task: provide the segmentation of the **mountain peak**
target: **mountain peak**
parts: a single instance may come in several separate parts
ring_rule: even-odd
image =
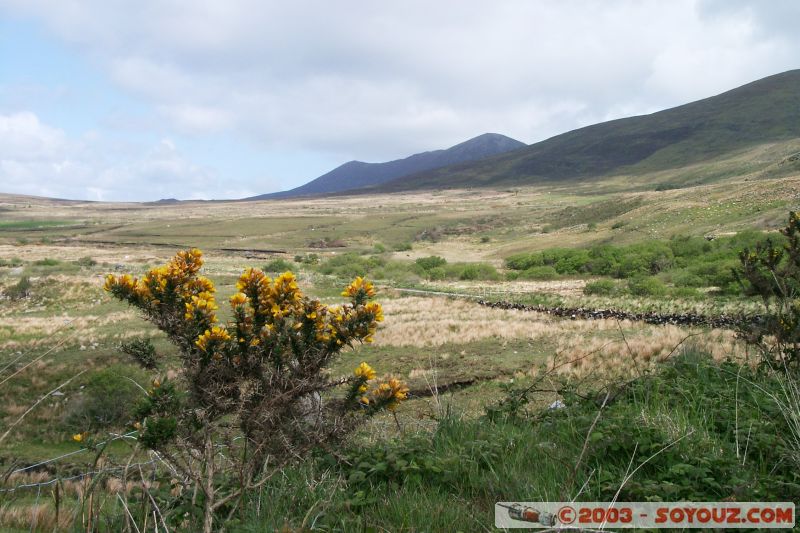
[[[569,180],[583,180],[618,174],[637,174],[682,167],[716,158],[761,144],[800,139],[800,70],[791,70],[764,78],[714,96],[650,114],[612,120],[567,132],[512,152],[454,167],[433,169],[387,183],[378,189],[382,192],[439,188],[519,185]]]
[[[524,143],[498,133],[485,133],[448,148],[415,154],[405,158],[383,163],[367,163],[355,160],[343,164],[329,172],[304,185],[291,190],[252,197],[247,200],[304,196],[339,192],[347,190],[378,186],[387,182],[417,173],[435,169],[450,165],[473,162],[488,157],[525,147]]]

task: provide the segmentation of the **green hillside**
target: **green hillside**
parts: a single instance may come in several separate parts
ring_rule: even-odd
[[[800,138],[800,70],[793,70],[756,81],[716,96],[652,114],[605,122],[565,133],[516,151],[467,164],[446,167],[395,180],[383,186],[380,190],[391,191],[436,188],[532,184],[555,180],[574,180],[621,174],[637,175],[649,172],[678,168],[723,157],[758,145]],[[767,160],[765,166],[778,161]]]

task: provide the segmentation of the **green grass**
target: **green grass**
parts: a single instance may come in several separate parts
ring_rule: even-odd
[[[69,225],[73,223],[62,220],[12,220],[10,221],[0,221],[0,231],[12,231],[31,230]]]
[[[492,528],[495,501],[560,501],[576,497],[581,501],[610,501],[619,491],[619,501],[796,501],[800,496],[800,478],[782,412],[767,394],[777,386],[773,377],[728,363],[715,363],[700,354],[686,353],[657,373],[639,379],[613,392],[602,409],[603,391],[581,391],[585,399],[567,390],[563,397],[566,409],[522,411],[525,402],[508,401],[481,419],[463,419],[454,414],[443,418],[432,435],[385,432],[376,443],[354,444],[343,453],[343,462],[321,454],[284,471],[253,497],[236,530],[249,531],[312,527],[327,531],[411,530],[475,531]],[[508,391],[508,399],[516,398],[524,383]]]

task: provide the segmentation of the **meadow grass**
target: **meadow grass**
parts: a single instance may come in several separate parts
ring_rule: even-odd
[[[731,332],[606,320],[562,320],[538,313],[485,308],[463,298],[411,295],[394,289],[405,287],[527,303],[715,315],[757,311],[758,303],[738,295],[678,294],[632,294],[626,280],[615,280],[613,290],[584,295],[586,285],[602,279],[590,272],[556,272],[558,279],[509,279],[505,259],[520,252],[528,256],[567,244],[574,249],[610,244],[630,255],[645,241],[664,243],[674,235],[732,234],[743,229],[773,230],[798,201],[798,177],[754,181],[734,176],[727,181],[659,191],[641,181],[633,188],[614,178],[586,187],[448,191],[406,195],[246,203],[186,203],[168,207],[137,204],[83,204],[8,198],[10,225],[0,231],[0,374],[0,419],[4,428],[25,416],[0,447],[2,466],[31,464],[82,449],[70,437],[91,424],[73,413],[87,406],[99,379],[134,381],[145,389],[151,376],[138,370],[118,346],[123,341],[148,337],[166,362],[159,373],[178,379],[175,347],[134,312],[102,293],[103,275],[111,271],[141,274],[174,254],[174,244],[209,247],[204,273],[216,282],[220,303],[234,293],[237,276],[248,266],[296,270],[301,284],[325,303],[336,303],[346,278],[364,274],[377,279],[386,318],[373,343],[350,350],[328,372],[334,378],[350,374],[361,361],[370,361],[378,371],[402,376],[420,396],[410,399],[396,414],[376,417],[350,443],[345,464],[319,454],[280,472],[236,514],[231,530],[318,527],[329,530],[484,530],[491,527],[493,502],[502,499],[606,498],[621,485],[626,462],[688,434],[668,457],[630,482],[628,497],[769,497],[789,494],[797,480],[786,474],[774,450],[788,453],[785,412],[793,413],[791,403],[775,413],[767,396],[730,396],[736,385],[726,377],[734,371],[767,390],[785,391],[787,384],[750,371],[747,349]],[[0,525],[27,531],[35,514],[42,531],[55,527],[54,509],[29,490],[0,497]],[[588,454],[575,466],[598,408],[594,395],[603,384],[630,383],[605,410]],[[77,474],[91,469],[92,455],[80,452],[16,482]],[[522,405],[507,399],[547,374],[550,384]],[[98,440],[131,428],[118,421],[90,429]],[[17,300],[4,295],[25,276],[31,281],[30,293]],[[109,446],[110,463],[124,461],[131,448],[119,441]],[[32,404],[83,369],[86,373],[26,414]],[[121,507],[108,499],[109,531],[120,526]],[[635,449],[618,446],[616,435],[635,427]],[[657,274],[669,292],[681,283],[674,271]],[[342,240],[344,248],[310,248],[311,241]],[[48,217],[66,224],[44,228],[25,225]],[[678,345],[698,354],[672,364]],[[708,493],[688,492],[724,475]],[[79,503],[80,483],[68,490],[70,505]],[[552,413],[545,408],[559,398],[569,407]],[[114,475],[101,492],[113,496]],[[223,304],[220,317],[231,318]],[[319,262],[304,261],[314,253]]]

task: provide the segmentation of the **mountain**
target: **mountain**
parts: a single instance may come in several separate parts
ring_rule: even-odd
[[[393,191],[434,188],[518,185],[546,182],[550,180],[577,180],[616,174],[636,174],[683,167],[761,144],[800,138],[800,70],[792,70],[756,81],[716,96],[651,114],[609,121],[568,132],[512,152],[468,163],[421,172],[386,183],[372,191]]]
[[[382,163],[367,163],[359,161],[352,161],[344,164],[304,185],[291,190],[252,197],[246,200],[252,200],[317,195],[379,185],[392,180],[420,172],[450,165],[475,161],[491,156],[516,150],[525,147],[524,143],[503,135],[492,133],[486,133],[446,149],[426,152],[413,155],[406,158]]]

